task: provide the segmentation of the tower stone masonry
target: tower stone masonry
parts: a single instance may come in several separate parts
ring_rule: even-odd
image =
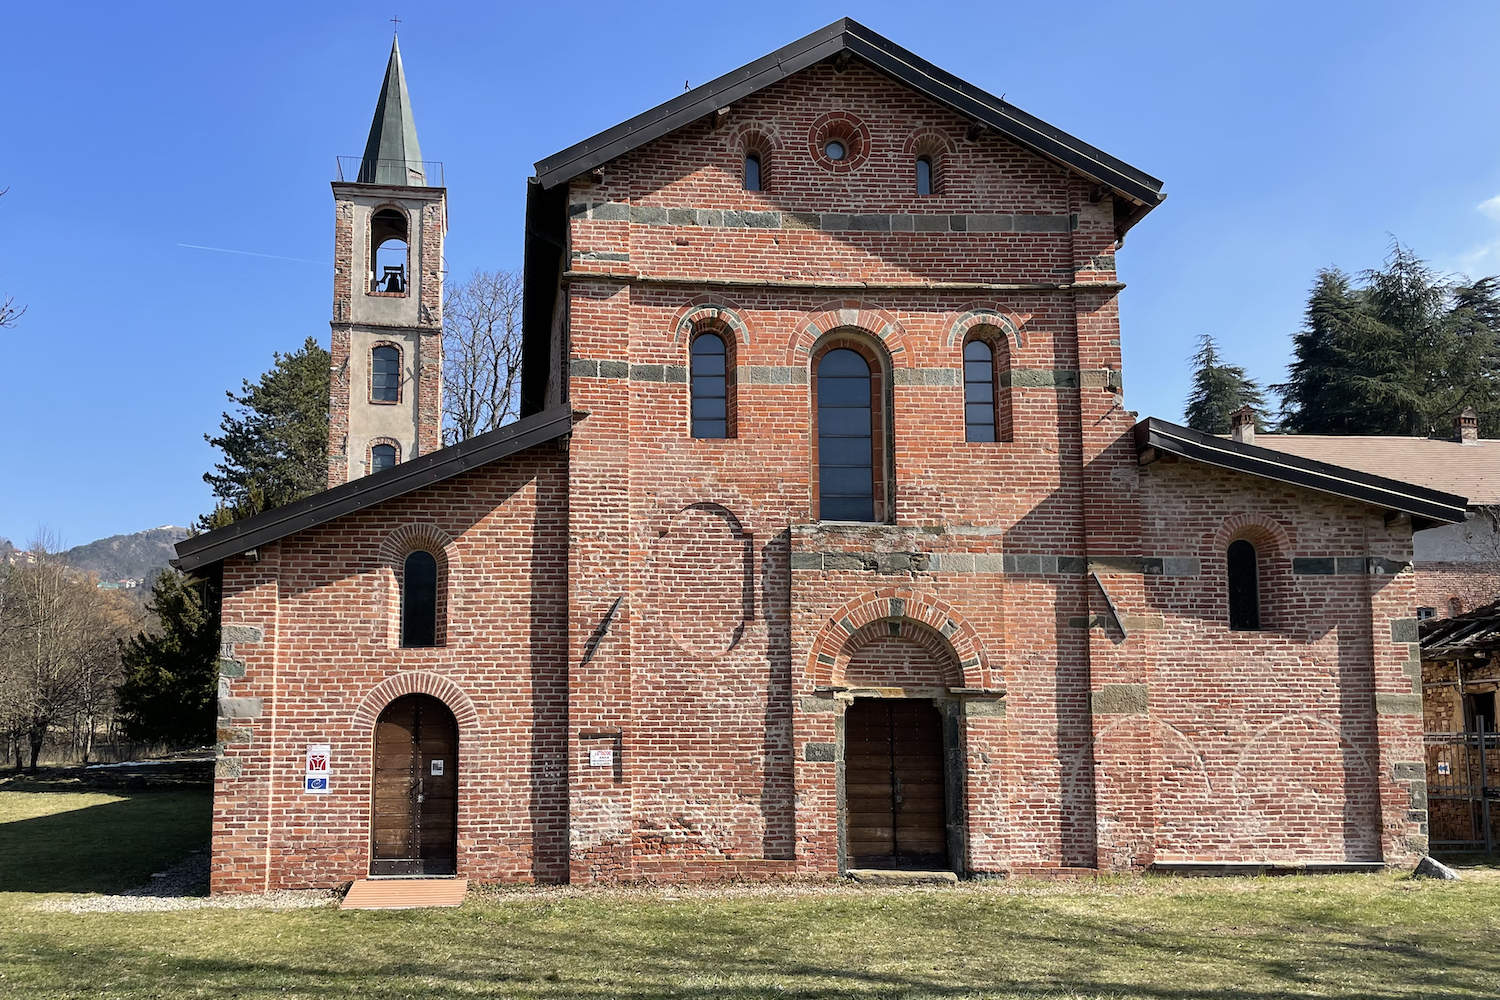
[[[350,164],[353,180],[338,179],[332,185],[336,208],[334,288],[331,333],[330,419],[328,484],[330,488],[394,464],[436,451],[442,445],[442,405],[443,243],[447,225],[446,188],[442,186],[441,164],[422,161],[398,45],[394,43],[364,155]]]

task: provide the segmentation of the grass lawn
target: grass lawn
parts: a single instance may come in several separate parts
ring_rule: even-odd
[[[900,889],[810,885],[776,887],[483,890],[453,910],[341,912],[333,908],[287,911],[201,909],[161,913],[52,913],[35,908],[48,895],[26,892],[0,893],[0,997],[512,997],[521,998],[836,997],[1104,997],[1195,998],[1496,996],[1500,991],[1500,874],[1477,872],[1462,883],[1417,882],[1391,876],[1179,881],[1125,876],[1078,884],[972,883],[953,889]],[[0,834],[24,819],[0,790]]]

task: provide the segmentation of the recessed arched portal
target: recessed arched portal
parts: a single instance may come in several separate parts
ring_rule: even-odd
[[[375,725],[375,759],[371,822],[372,844],[370,872],[371,876],[456,875],[457,790],[458,786],[458,727],[453,713],[438,699],[426,694],[409,694],[393,700],[381,713]]]
[[[931,700],[895,698],[856,698],[844,715],[845,802],[846,851],[850,868],[943,869],[950,867],[943,716]]]

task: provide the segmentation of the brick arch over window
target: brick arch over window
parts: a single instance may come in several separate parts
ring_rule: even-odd
[[[889,313],[856,299],[827,302],[810,311],[796,321],[786,355],[786,365],[793,367],[806,367],[819,340],[836,329],[849,328],[865,331],[882,345],[894,367],[910,367],[912,363],[903,326]]]
[[[1005,311],[976,304],[967,307],[950,318],[946,343],[950,347],[956,347],[964,343],[975,328],[988,327],[996,329],[1003,333],[1014,348],[1024,347],[1021,329],[1027,319]]]
[[[923,154],[940,155],[956,154],[957,145],[953,137],[943,130],[935,127],[924,127],[912,131],[907,137],[902,147],[903,157],[910,158]]]
[[[806,668],[814,686],[830,686],[857,646],[851,640],[870,624],[890,621],[915,623],[937,633],[950,646],[962,676],[963,686],[985,688],[997,686],[992,665],[976,630],[948,604],[936,598],[904,589],[863,596],[847,603],[832,613],[813,644]]]
[[[1200,552],[1205,577],[1212,582],[1206,591],[1214,597],[1223,623],[1229,624],[1228,565],[1228,548],[1234,541],[1247,540],[1255,549],[1258,591],[1259,631],[1285,631],[1297,627],[1293,614],[1296,605],[1291,567],[1292,539],[1285,526],[1273,518],[1258,514],[1241,513],[1226,518],[1214,535],[1207,551]]]
[[[750,120],[735,124],[724,132],[725,148],[737,157],[743,153],[747,147],[779,153],[783,151],[784,145],[776,123],[772,121]]]
[[[455,589],[450,582],[461,565],[456,539],[436,525],[427,523],[409,523],[398,526],[382,541],[378,552],[379,566],[386,602],[385,614],[387,646],[398,647],[401,641],[401,607],[402,575],[406,559],[414,550],[428,551],[437,558],[437,603],[436,630],[438,647],[446,646],[447,626],[453,618]]]
[[[751,329],[739,311],[723,300],[706,295],[696,297],[673,316],[672,324],[674,343],[687,344],[697,332],[711,331],[731,335],[738,346],[752,344]]]
[[[410,694],[426,694],[443,702],[453,713],[462,734],[466,730],[471,732],[478,726],[478,713],[473,701],[458,685],[448,678],[425,670],[399,673],[381,682],[368,692],[351,716],[351,726],[357,731],[372,732],[381,711],[395,699]]]

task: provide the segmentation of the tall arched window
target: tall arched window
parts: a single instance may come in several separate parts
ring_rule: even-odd
[[[979,338],[965,343],[963,351],[965,420],[965,437],[968,442],[994,442],[998,440],[996,430],[996,416],[995,369],[993,352],[989,344]]]
[[[691,373],[691,436],[695,438],[729,438],[729,426],[727,349],[724,339],[714,332],[699,333],[693,340],[690,351]]]
[[[744,189],[748,191],[762,191],[761,172],[761,158],[759,153],[749,151],[744,158],[744,168],[743,173]]]
[[[1240,631],[1260,630],[1259,579],[1256,548],[1249,540],[1239,539],[1229,544],[1227,551],[1227,567],[1230,629]]]
[[[876,521],[875,503],[874,418],[871,369],[866,359],[857,352],[847,348],[836,348],[823,355],[816,368],[819,518],[826,520]]]
[[[436,556],[424,550],[416,550],[409,554],[404,561],[401,611],[403,647],[431,647],[436,645],[438,569]]]
[[[918,157],[915,163],[916,184],[917,194],[921,196],[930,196],[933,192],[933,167],[931,157],[924,155]]]
[[[370,397],[372,402],[385,403],[395,403],[400,401],[401,373],[401,351],[393,345],[380,345],[372,349],[371,356],[371,372]]]
[[[397,464],[399,459],[397,449],[393,444],[374,444],[371,449],[371,473],[377,473],[393,467]]]

